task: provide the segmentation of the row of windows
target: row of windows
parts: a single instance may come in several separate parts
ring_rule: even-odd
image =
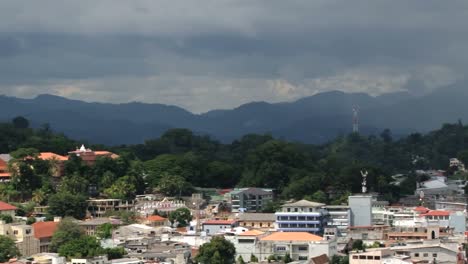
[[[294,221],[319,221],[320,219],[320,217],[312,216],[278,216],[277,219],[279,221],[285,221],[289,220]]]
[[[317,228],[321,227],[317,224],[297,224],[294,223],[290,224],[279,224],[279,227],[282,228]]]
[[[313,212],[315,211],[314,208],[302,208],[302,210],[300,210],[302,212]],[[288,206],[287,211],[288,212],[299,212],[299,210],[299,208],[289,208]]]
[[[429,257],[429,253],[423,253],[423,257]],[[414,253],[414,257],[419,257],[420,255],[420,253]],[[437,257],[437,253],[433,253],[432,256],[432,257],[436,258]]]
[[[353,259],[362,259],[375,260],[379,260],[382,258],[379,256],[369,256],[361,255],[357,256],[359,255],[355,255],[354,254]]]
[[[265,227],[263,226],[267,227],[271,227],[271,223],[268,223],[264,225],[263,223],[259,223],[259,227]],[[255,226],[255,223],[251,222],[253,223],[250,223],[250,226],[253,227]],[[245,222],[241,225],[245,226],[249,225]]]

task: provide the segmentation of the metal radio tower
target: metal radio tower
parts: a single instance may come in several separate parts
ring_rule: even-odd
[[[358,111],[357,107],[354,107],[353,110],[353,133],[359,133],[359,124]]]

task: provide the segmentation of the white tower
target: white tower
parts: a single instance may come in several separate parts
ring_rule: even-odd
[[[364,171],[361,171],[362,179],[362,193],[367,193],[367,180],[368,172],[366,171],[362,172]]]

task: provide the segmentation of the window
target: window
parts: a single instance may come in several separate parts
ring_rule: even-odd
[[[428,257],[428,253],[423,253],[423,257]]]
[[[259,226],[262,227],[263,227],[263,223],[260,223]]]
[[[365,240],[369,239],[368,238],[368,234],[367,233],[363,233],[362,235],[362,239]]]
[[[294,208],[294,212],[298,212],[298,208]]]
[[[287,212],[291,212],[291,208],[287,208]]]
[[[298,260],[308,260],[308,257],[306,256],[300,256],[299,255]]]
[[[13,233],[15,234],[13,235],[15,235],[19,234],[18,233],[17,229],[16,231],[15,229]]]
[[[306,246],[299,246],[298,249],[300,251],[307,251],[308,249],[308,247]]]
[[[275,250],[280,251],[286,251],[286,247],[284,246],[279,246],[275,248],[277,249]]]
[[[437,258],[437,253],[433,253],[432,257],[433,256],[435,258]]]
[[[30,229],[26,229],[26,234],[30,234],[31,232],[31,230]]]
[[[414,253],[414,257],[419,257],[419,253]]]
[[[374,259],[376,260],[380,260],[382,258],[379,256],[375,256]]]
[[[361,255],[360,254],[359,259],[366,259],[366,256],[365,255]]]
[[[353,259],[358,259],[358,256],[355,255],[354,257],[353,255]]]
[[[306,220],[305,216],[299,216],[298,219],[300,221],[305,221]]]

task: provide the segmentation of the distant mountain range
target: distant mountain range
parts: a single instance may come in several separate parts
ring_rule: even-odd
[[[4,96],[0,96],[0,120],[6,121],[20,115],[28,118],[34,127],[47,123],[56,131],[61,132],[75,139],[111,145],[141,143],[145,140],[158,137],[170,128],[188,128],[199,134],[207,134],[222,141],[229,141],[250,133],[270,133],[277,137],[309,143],[322,143],[334,138],[338,135],[352,132],[352,107],[359,106],[360,120],[360,132],[366,134],[374,134],[388,128],[400,135],[416,131],[424,132],[437,128],[442,124],[459,120],[468,120],[468,82],[460,82],[453,85],[439,89],[427,95],[417,97],[405,92],[392,93],[374,97],[364,93],[346,93],[338,91],[326,92],[303,98],[293,102],[281,103],[254,102],[242,105],[232,110],[215,110],[202,114],[194,114],[179,107],[160,104],[130,103],[123,104],[91,103],[50,95],[40,95],[33,99],[24,99]]]

